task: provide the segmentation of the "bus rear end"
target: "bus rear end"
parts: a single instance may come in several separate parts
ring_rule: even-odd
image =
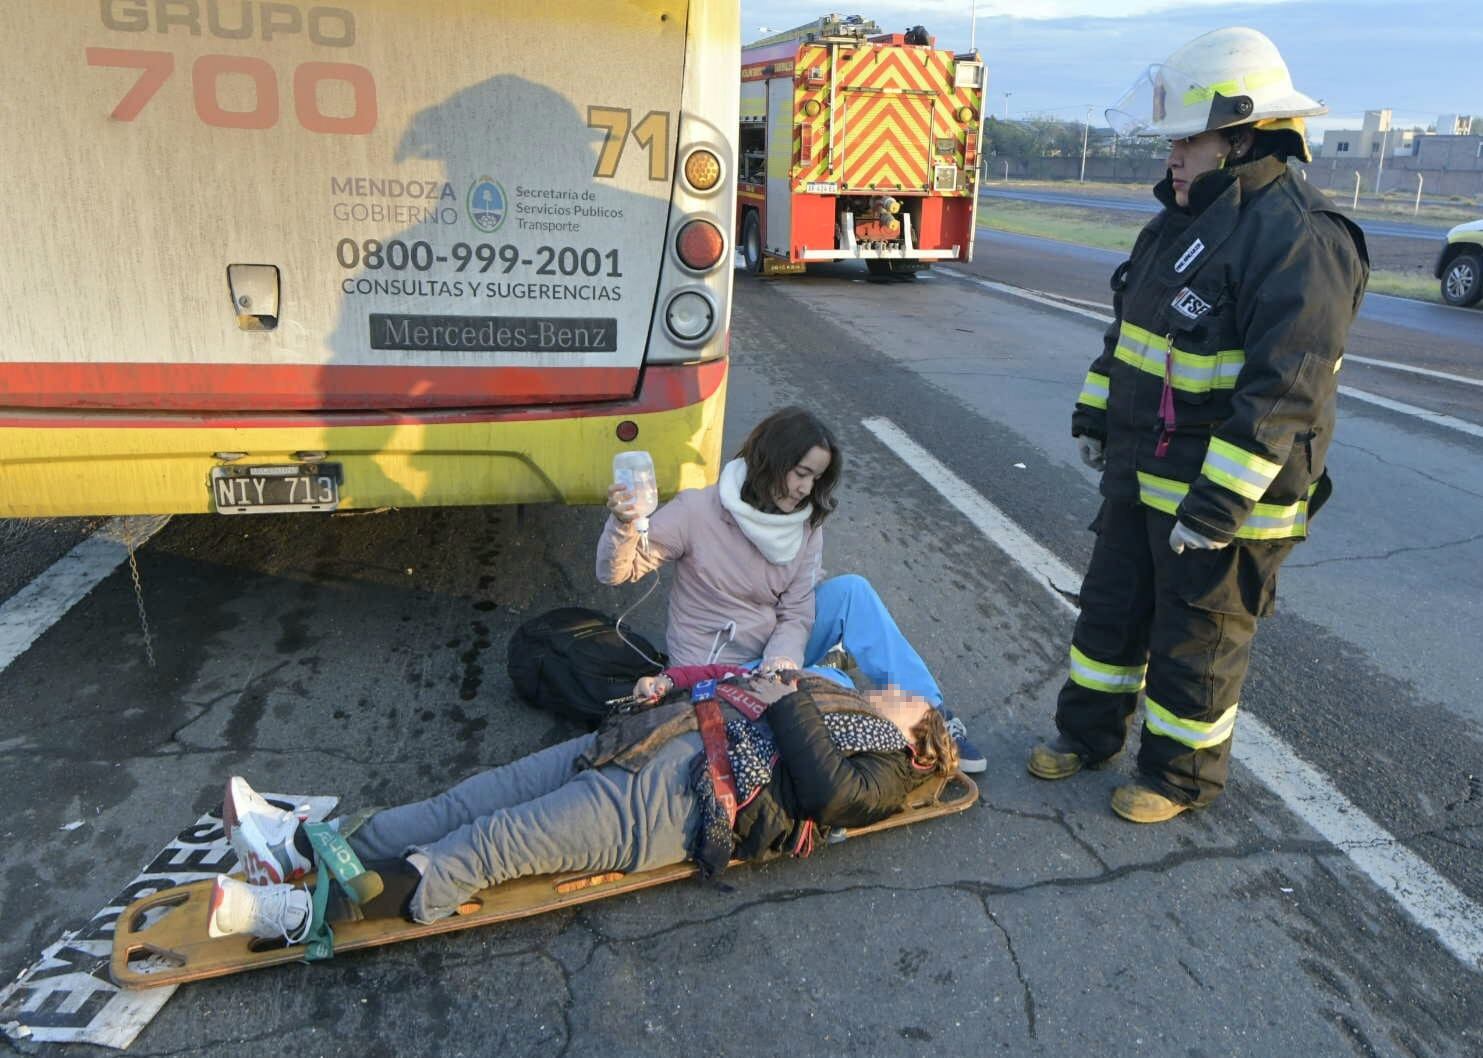
[[[325,510],[352,507],[599,501],[616,451],[633,446],[653,451],[664,491],[713,482],[720,456],[730,298],[737,15],[735,0],[617,4],[588,0],[542,6],[506,1],[166,4],[142,0],[28,0],[18,5],[19,44],[0,76],[7,107],[12,192],[20,198],[0,254],[7,308],[0,315],[0,516]]]

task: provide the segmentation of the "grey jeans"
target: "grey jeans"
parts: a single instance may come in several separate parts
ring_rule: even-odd
[[[447,916],[476,891],[522,876],[588,870],[640,871],[687,860],[690,840],[699,822],[699,802],[690,787],[690,762],[702,749],[699,735],[691,732],[670,740],[635,774],[614,765],[577,771],[574,764],[593,744],[595,735],[580,737],[473,776],[437,796],[377,813],[347,839],[361,859],[389,859],[420,852],[426,861],[423,877],[408,906],[413,919],[424,924]]]

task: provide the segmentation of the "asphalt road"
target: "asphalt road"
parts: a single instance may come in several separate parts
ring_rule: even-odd
[[[1068,438],[1068,411],[1102,330],[1097,321],[976,284],[978,278],[1096,302],[1105,292],[1106,260],[1033,241],[985,236],[976,263],[912,283],[872,284],[851,266],[771,282],[738,277],[727,448],[765,412],[790,401],[814,405],[836,426],[847,456],[841,508],[829,525],[827,571],[868,573],[991,759],[982,804],[961,816],[826,849],[812,859],[729,872],[721,889],[682,884],[520,922],[181,988],[132,1048],[144,1055],[505,1055],[1033,1054],[1470,1056],[1483,1051],[1483,966],[1467,967],[1239,763],[1221,803],[1161,827],[1137,828],[1113,818],[1105,803],[1130,763],[1051,784],[1027,776],[1023,755],[1049,727],[1070,629],[1065,609],[864,424],[884,416],[1066,564],[1084,567],[1098,495]],[[631,606],[642,592],[593,584],[596,510],[538,508],[174,519],[138,556],[159,667],[147,667],[128,572],[111,575],[0,674],[0,800],[11,807],[0,826],[0,972],[7,980],[116,893],[175,832],[218,803],[224,777],[238,771],[264,788],[339,795],[347,811],[424,796],[465,775],[575,734],[570,725],[515,703],[503,673],[504,642],[521,620],[555,605]],[[1333,457],[1338,493],[1282,576],[1282,607],[1261,633],[1244,707],[1476,906],[1483,898],[1483,681],[1473,664],[1483,607],[1483,439],[1346,398]],[[1349,385],[1483,422],[1477,388],[1352,365]],[[1478,345],[1367,317],[1350,353],[1459,365]],[[634,611],[639,629],[662,639],[662,592]]]
[[[1483,310],[1467,309],[1380,294],[1368,294],[1362,305],[1350,352],[1483,379]],[[1110,313],[1111,297],[1107,280],[1125,253],[1018,234],[981,230],[977,239],[978,260],[965,268],[975,274],[1071,300]],[[1390,239],[1379,245],[1378,252],[1394,254]]]
[[[1295,570],[1314,569],[1309,587],[1285,593],[1289,609],[1358,643],[1368,655],[1387,658],[1387,667],[1472,724],[1483,724],[1483,709],[1477,694],[1483,682],[1471,666],[1475,624],[1483,616],[1478,499],[1483,498],[1483,472],[1477,459],[1483,437],[1385,409],[1357,397],[1343,397],[1330,468],[1336,482],[1335,497],[1316,522],[1314,536],[1289,562],[1283,575],[1291,586]],[[1368,298],[1348,342],[1341,384],[1345,389],[1456,419],[1465,426],[1483,424],[1483,314],[1391,298]],[[976,262],[956,268],[962,275],[1020,284],[1079,298],[1106,268],[1106,261],[1070,255],[1062,244],[985,233],[978,241]],[[1050,410],[1015,399],[995,409],[1053,453],[1065,427]],[[1456,380],[1411,374],[1405,366],[1456,374]],[[1102,324],[1072,315],[1078,327],[1094,337]],[[1038,374],[1048,369],[1044,357],[1037,359]],[[1046,308],[1041,315],[1053,320],[1059,313]]]

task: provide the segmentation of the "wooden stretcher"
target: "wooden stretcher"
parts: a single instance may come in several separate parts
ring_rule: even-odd
[[[145,988],[172,985],[304,960],[305,947],[239,935],[211,939],[206,928],[214,882],[210,878],[143,897],[130,904],[117,920],[110,964],[111,978],[123,988]],[[335,954],[532,916],[696,876],[698,867],[689,861],[633,874],[608,872],[537,876],[519,879],[476,893],[455,915],[427,925],[396,918],[379,918],[333,924]],[[959,773],[919,793],[902,811],[876,824],[831,832],[831,843],[961,812],[978,801],[978,789],[973,780]]]

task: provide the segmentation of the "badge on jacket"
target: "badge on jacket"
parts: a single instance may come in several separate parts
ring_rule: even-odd
[[[1183,274],[1203,252],[1205,248],[1203,241],[1197,238],[1179,258],[1173,267],[1176,274]]]
[[[1188,319],[1195,320],[1211,311],[1212,305],[1201,298],[1188,287],[1184,287],[1176,295],[1171,304],[1172,308]]]

